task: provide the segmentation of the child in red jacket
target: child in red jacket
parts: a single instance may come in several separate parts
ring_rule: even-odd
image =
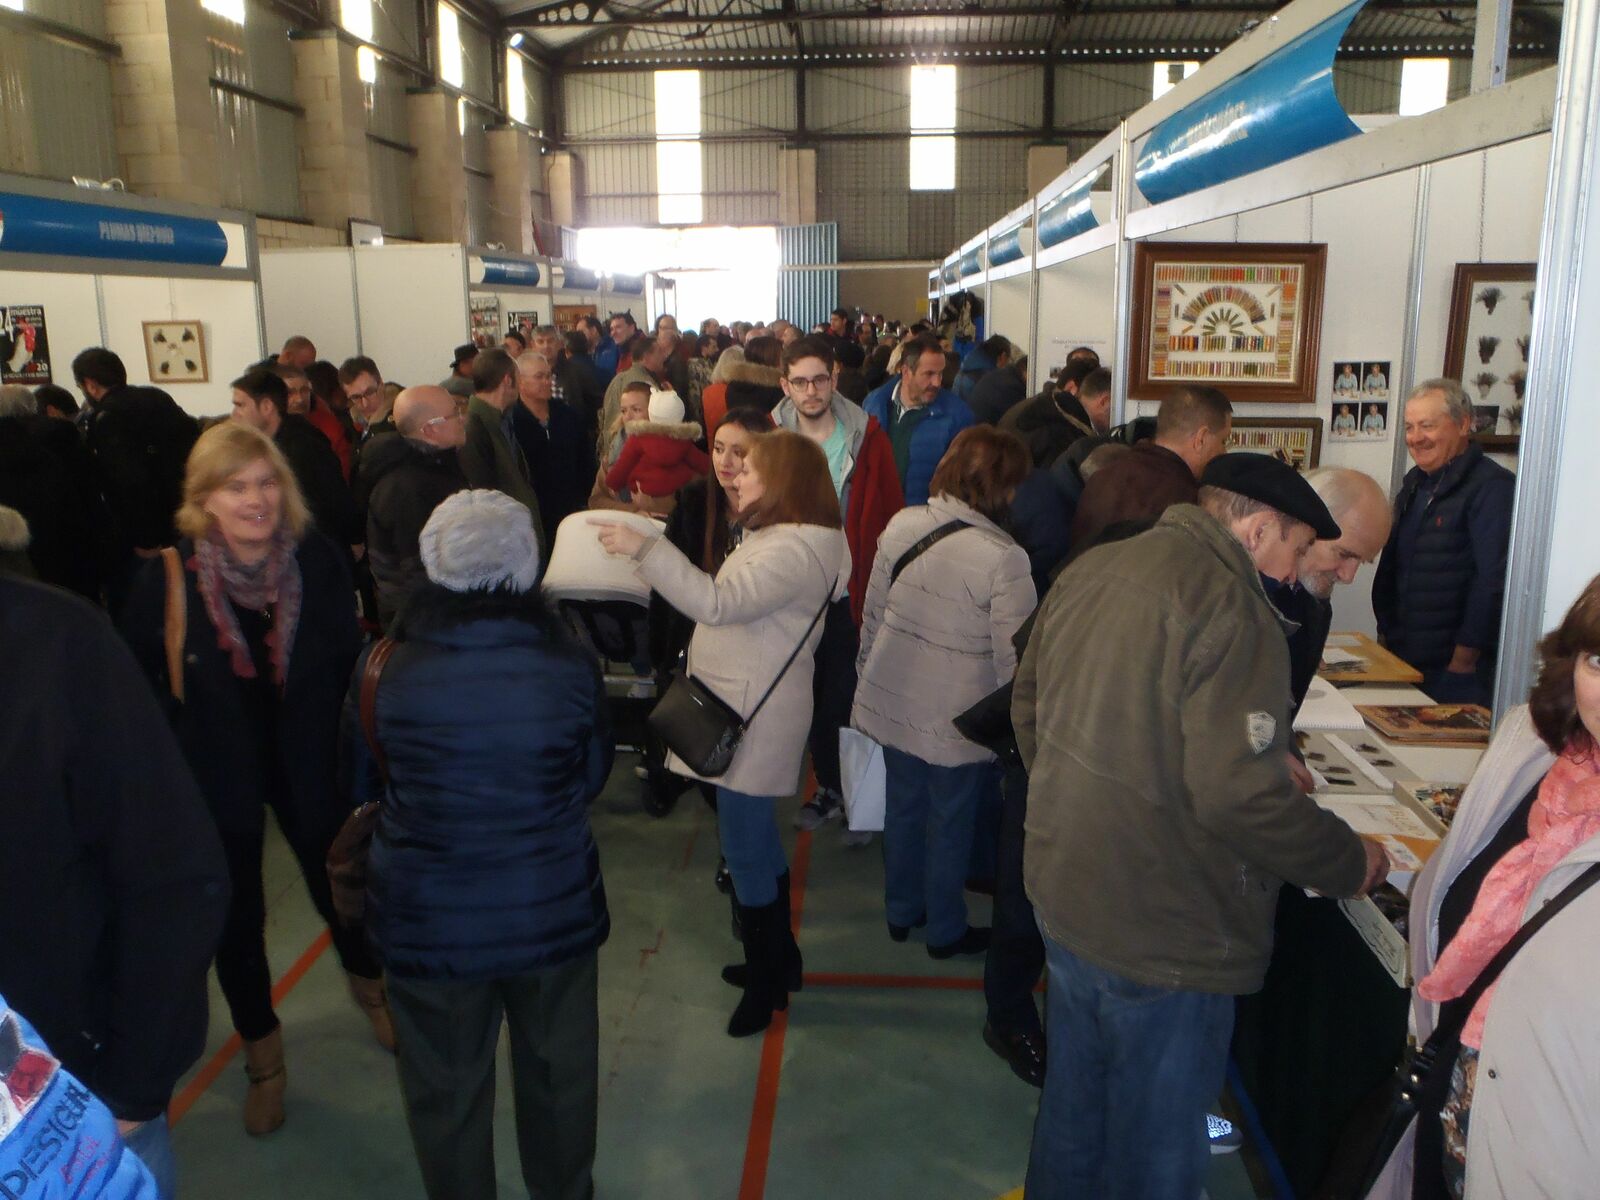
[[[653,391],[649,403],[649,421],[629,422],[625,427],[626,438],[619,458],[606,474],[605,485],[614,492],[625,488],[653,497],[671,496],[684,485],[709,473],[712,464],[707,454],[696,445],[702,431],[697,423],[684,421],[685,408],[681,399],[669,388]]]

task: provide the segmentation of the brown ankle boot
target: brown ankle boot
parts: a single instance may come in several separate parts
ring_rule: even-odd
[[[384,984],[382,978],[370,979],[347,973],[351,995],[370,1020],[375,1037],[380,1046],[391,1053],[395,1052],[395,1034],[389,1009]]]
[[[277,1130],[285,1121],[284,1100],[286,1080],[281,1027],[260,1040],[244,1042],[245,1068],[249,1083],[244,1105],[244,1125],[247,1133],[253,1136],[263,1136]]]

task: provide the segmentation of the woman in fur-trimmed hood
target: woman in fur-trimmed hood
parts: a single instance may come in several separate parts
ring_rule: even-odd
[[[781,363],[782,345],[775,337],[760,337],[751,340],[745,345],[745,362],[732,366],[727,373],[727,405],[729,409],[748,406],[771,410],[784,399],[781,383]]]
[[[606,474],[605,485],[615,493],[624,488],[653,497],[669,497],[692,480],[708,475],[711,465],[709,457],[697,444],[701,436],[701,426],[684,420],[685,410],[682,400],[672,390],[660,389],[652,394],[649,403],[649,420],[630,422],[625,426],[626,438],[620,456]]]

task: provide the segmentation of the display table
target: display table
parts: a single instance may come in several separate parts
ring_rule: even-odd
[[[1339,1192],[1321,1189],[1346,1127],[1390,1080],[1407,1041],[1409,992],[1393,980],[1333,899],[1308,897],[1301,889],[1285,885],[1279,896],[1274,952],[1262,991],[1238,1001],[1233,1051],[1242,1080],[1296,1196],[1303,1200]],[[1479,749],[1394,744],[1368,730],[1343,736],[1378,743],[1396,764],[1392,777],[1439,783],[1466,783],[1482,753]],[[1422,691],[1410,686],[1362,686],[1343,690],[1359,704],[1411,704],[1428,702]]]

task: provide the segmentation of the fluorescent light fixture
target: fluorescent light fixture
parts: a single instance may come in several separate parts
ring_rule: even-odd
[[[521,32],[514,32],[508,40],[508,46],[512,49],[518,49],[523,45],[526,39],[526,35]]]

